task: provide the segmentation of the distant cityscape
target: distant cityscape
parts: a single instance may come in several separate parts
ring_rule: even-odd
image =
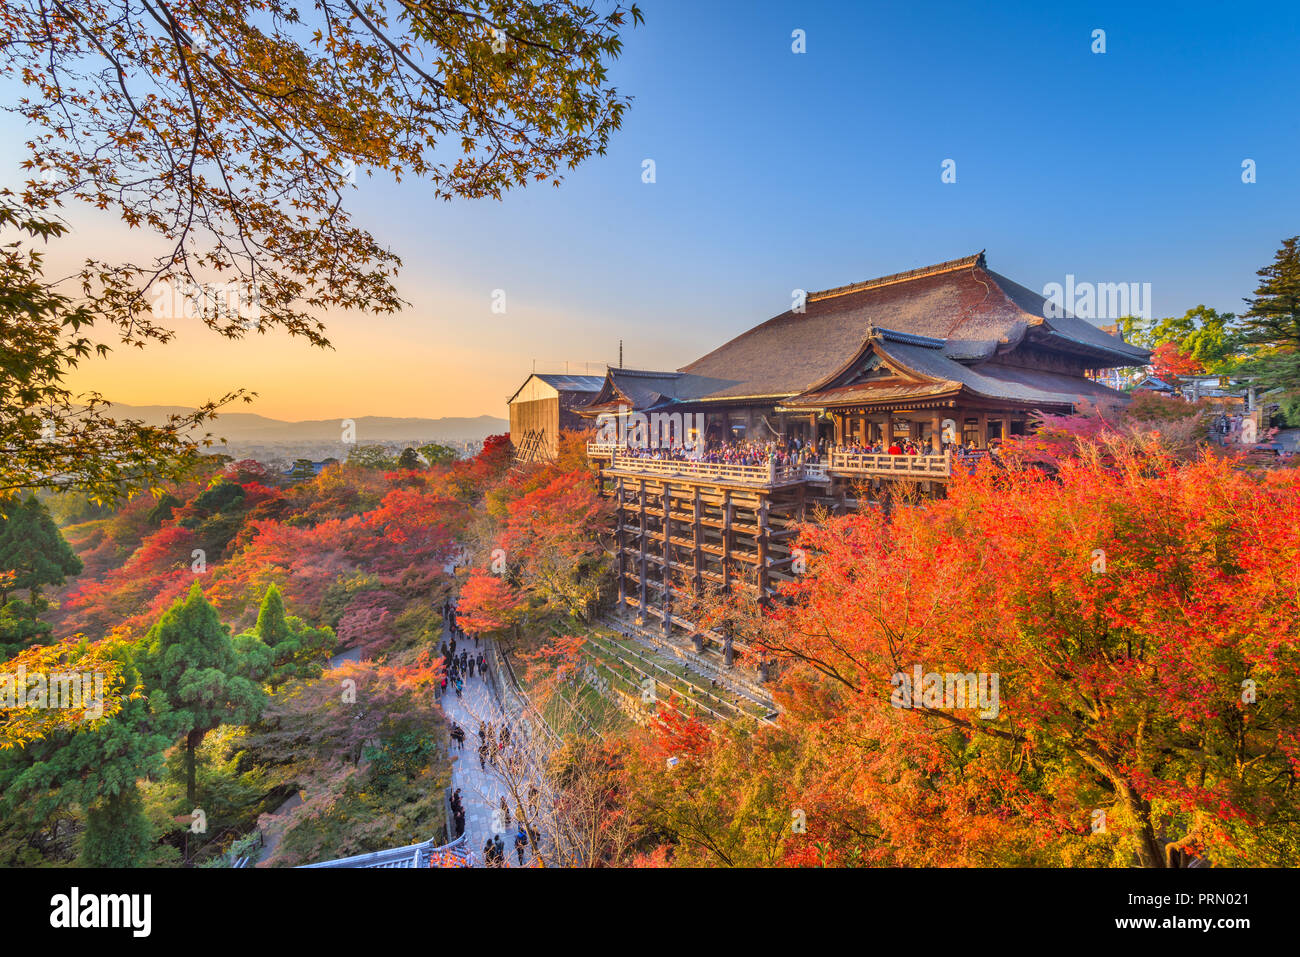
[[[345,462],[353,450],[363,446],[376,446],[382,448],[395,457],[407,448],[419,449],[432,443],[446,446],[456,450],[462,458],[475,455],[482,448],[483,440],[454,439],[439,436],[423,437],[400,440],[390,440],[350,444],[339,442],[329,443],[306,441],[215,443],[208,451],[213,454],[224,454],[236,459],[253,459],[275,471],[288,472],[297,460],[304,459],[317,463],[332,459]]]
[[[427,418],[366,416],[289,422],[251,413],[227,412],[220,415],[204,429],[213,437],[208,452],[229,455],[236,459],[252,458],[271,468],[287,472],[301,458],[317,463],[329,459],[346,460],[356,447],[380,447],[395,456],[407,447],[417,450],[434,442],[454,449],[462,456],[477,454],[487,436],[509,432],[508,420],[492,416]],[[170,415],[192,411],[182,406],[136,406],[114,403],[114,414],[153,425],[163,425]]]

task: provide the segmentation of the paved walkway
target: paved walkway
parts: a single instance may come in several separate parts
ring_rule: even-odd
[[[485,677],[476,668],[474,678],[465,680],[463,697],[457,698],[450,683],[441,703],[448,719],[460,725],[467,735],[463,749],[451,745],[452,789],[460,788],[462,803],[465,809],[468,845],[482,866],[483,847],[489,837],[501,834],[508,866],[519,866],[514,846],[514,837],[517,830],[514,802],[499,772],[491,761],[480,768],[478,729],[482,720],[498,730],[508,721],[494,692]],[[486,648],[476,647],[471,637],[457,643],[457,652],[467,650],[473,655]],[[499,799],[507,797],[511,816],[510,824],[505,828]],[[524,859],[525,867],[532,861],[531,847],[527,847]],[[518,740],[518,729],[511,725],[511,740]],[[445,632],[440,640],[450,643],[451,635]]]

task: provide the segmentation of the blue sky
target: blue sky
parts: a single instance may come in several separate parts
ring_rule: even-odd
[[[629,366],[676,368],[789,306],[792,288],[821,289],[986,250],[990,267],[1037,290],[1072,273],[1081,282],[1151,282],[1155,315],[1178,314],[1199,303],[1236,311],[1284,236],[1300,233],[1300,142],[1295,93],[1300,4],[698,3],[647,0],[644,25],[629,33],[612,78],[635,101],[606,156],[588,161],[559,188],[536,186],[501,201],[438,203],[413,179],[397,185],[362,176],[353,205],[357,219],[406,260],[400,288],[413,307],[400,319],[333,318],[337,354],[302,348],[290,389],[282,367],[194,334],[175,348],[204,348],[214,362],[177,394],[177,382],[145,375],[158,358],[123,356],[144,376],[127,401],[190,402],[236,384],[260,390],[258,411],[286,416],[504,414],[504,401],[533,366],[613,361],[622,337]],[[492,290],[506,290],[507,314],[490,313]],[[1243,184],[1240,164],[1256,161],[1258,182]],[[805,30],[807,53],[793,54],[791,32]],[[1091,53],[1094,29],[1106,30],[1106,53]],[[957,182],[941,183],[943,160],[955,160]],[[642,161],[655,161],[656,183],[642,183]]]

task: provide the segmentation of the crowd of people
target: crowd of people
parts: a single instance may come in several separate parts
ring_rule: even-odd
[[[823,444],[815,450],[810,442],[797,438],[784,442],[776,440],[761,441],[741,439],[727,442],[709,441],[702,449],[695,447],[628,448],[618,451],[621,458],[667,461],[685,461],[724,465],[765,466],[773,462],[777,467],[798,466],[824,461],[827,453],[838,452],[853,455],[883,454],[898,455],[934,455],[930,442],[896,437],[888,441],[864,442],[858,439],[838,444]],[[980,451],[971,445],[945,440],[942,444],[943,451],[959,456],[968,456]],[[994,451],[992,441],[989,451]]]
[[[510,834],[513,826],[512,844],[519,866],[523,866],[528,845],[536,843],[536,834],[526,822],[537,818],[540,793],[536,785],[529,785],[526,799],[528,818],[517,803],[513,813],[505,795],[499,797],[499,811],[493,811],[492,831],[481,851],[481,858],[472,850],[468,856],[468,866],[507,867],[506,834]],[[486,677],[487,660],[478,635],[467,633],[458,626],[455,601],[447,601],[441,610],[447,636],[440,648],[444,663],[443,692],[451,685],[458,697],[462,696],[465,681],[475,676]],[[511,767],[522,758],[521,743],[506,722],[499,724],[481,718],[477,731],[478,745],[477,749],[481,770],[496,769],[500,766]],[[466,813],[459,787],[454,790],[449,799],[455,836],[459,837],[466,832]],[[464,727],[452,719],[449,730],[452,747],[463,752],[468,735]],[[466,647],[471,638],[475,646],[473,650]]]
[[[737,440],[730,442],[707,442],[702,449],[698,446],[686,447],[678,446],[654,448],[628,448],[619,452],[619,457],[673,461],[687,461],[717,464],[748,466],[764,466],[773,461],[779,466],[799,465],[816,460],[811,448],[797,441],[786,444],[776,441]]]
[[[856,439],[849,443],[829,446],[828,451],[846,453],[852,455],[886,454],[895,455],[930,455],[935,454],[930,442],[896,438],[888,443],[882,441],[871,443],[864,443]],[[976,455],[983,451],[997,453],[997,440],[990,440],[988,450],[981,450],[972,443],[965,443],[944,439],[941,443],[941,450],[938,454],[950,453],[955,456],[965,456]]]
[[[490,867],[503,868],[507,867],[505,843],[501,833],[486,839],[482,852],[483,866]],[[517,856],[518,866],[524,866],[525,849],[529,843],[529,837],[524,825],[520,822],[513,836],[513,846]],[[477,866],[477,862],[471,854],[470,866]]]
[[[485,672],[487,665],[486,658],[482,651],[471,652],[464,647],[457,651],[458,646],[473,638],[476,650],[481,643],[478,634],[470,635],[460,628],[456,620],[455,607],[450,601],[443,605],[442,616],[451,640],[441,642],[440,652],[444,660],[444,672],[440,682],[440,693],[445,694],[450,684],[458,698],[462,697],[466,680],[474,677],[476,670],[481,674]],[[457,744],[463,746],[464,737],[463,730]],[[454,731],[452,740],[457,740]]]

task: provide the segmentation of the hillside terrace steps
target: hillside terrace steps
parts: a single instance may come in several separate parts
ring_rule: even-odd
[[[670,653],[682,661],[684,666],[697,675],[717,681],[720,686],[733,693],[740,695],[769,712],[775,712],[775,704],[756,681],[752,680],[741,670],[710,661],[679,641],[634,624],[619,618],[605,617],[601,623],[651,649]]]

